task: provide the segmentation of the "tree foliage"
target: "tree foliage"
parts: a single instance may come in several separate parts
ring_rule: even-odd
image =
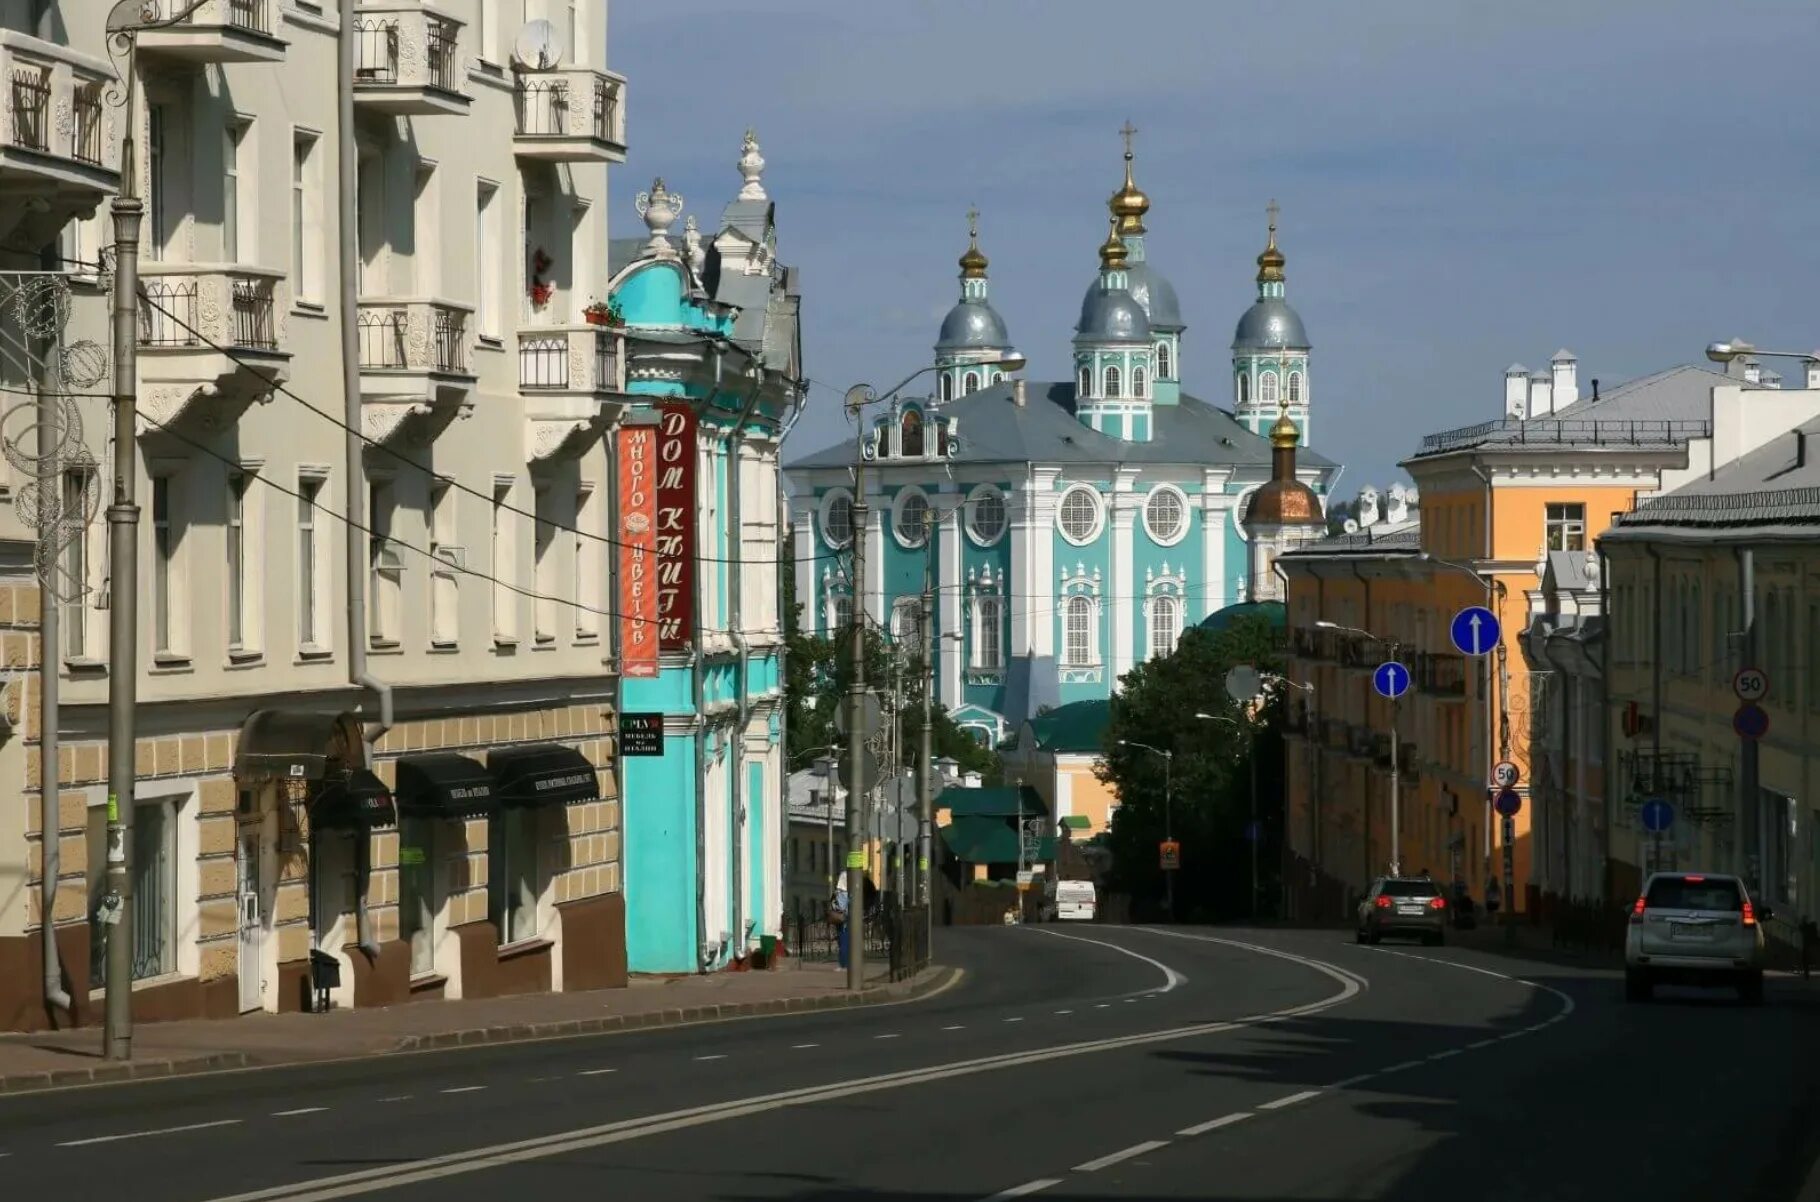
[[[1177,914],[1185,920],[1236,917],[1250,912],[1252,757],[1256,756],[1260,879],[1264,913],[1274,912],[1279,887],[1282,817],[1282,698],[1275,698],[1253,720],[1225,693],[1225,676],[1234,665],[1249,664],[1266,673],[1280,673],[1284,664],[1281,635],[1261,619],[1244,619],[1217,633],[1196,628],[1186,631],[1172,656],[1143,663],[1124,675],[1097,774],[1117,790],[1120,801],[1108,839],[1114,856],[1115,885],[1131,892],[1135,916],[1158,915],[1164,888],[1158,850],[1166,828],[1181,847],[1181,868],[1176,876]],[[1163,755],[1132,744],[1143,744],[1174,754],[1167,764]]]

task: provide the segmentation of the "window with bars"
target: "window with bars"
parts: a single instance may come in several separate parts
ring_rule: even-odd
[[[99,922],[100,905],[108,890],[105,872],[96,871],[89,873],[90,975],[91,985],[106,986],[106,949],[109,936],[119,930],[132,938],[131,974],[135,982],[175,973],[179,924],[177,883],[177,825],[181,809],[178,800],[167,798],[141,798],[133,808],[130,857],[133,897],[130,929]],[[89,864],[98,866],[106,864],[107,812],[102,805],[89,809],[86,835]]]

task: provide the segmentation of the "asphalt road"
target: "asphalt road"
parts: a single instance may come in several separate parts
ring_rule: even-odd
[[[1792,1197],[1820,1129],[1820,989],[1777,980],[1763,1008],[1740,1008],[1728,996],[1673,993],[1648,1006],[1624,1006],[1617,975],[1448,948],[1357,947],[1341,933],[1050,926],[941,931],[939,957],[968,970],[961,984],[936,997],[896,1006],[99,1087],[0,1099],[0,1174],[8,1197],[102,1198],[133,1202],[321,1202],[349,1196],[415,1202],[577,1197],[716,1202],[976,1202],[995,1197],[1152,1200],[1407,1199],[1781,1202]]]

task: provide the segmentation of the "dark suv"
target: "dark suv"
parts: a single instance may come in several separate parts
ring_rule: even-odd
[[[1358,943],[1377,944],[1385,934],[1416,936],[1429,945],[1443,944],[1449,905],[1439,886],[1428,877],[1384,877],[1375,880],[1358,907],[1355,933]]]

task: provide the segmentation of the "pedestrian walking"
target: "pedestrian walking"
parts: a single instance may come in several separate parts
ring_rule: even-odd
[[[848,967],[850,899],[846,886],[841,884],[836,890],[830,903],[829,912],[829,920],[836,932],[837,958],[839,968],[844,970]]]

